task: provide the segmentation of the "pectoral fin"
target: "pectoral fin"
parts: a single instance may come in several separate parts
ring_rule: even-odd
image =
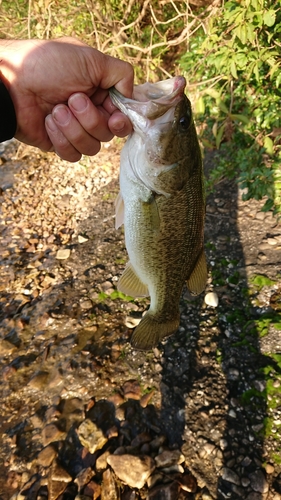
[[[124,203],[123,198],[121,194],[121,192],[119,192],[117,197],[115,201],[115,208],[116,212],[115,221],[115,228],[118,229],[124,222]]]
[[[151,226],[154,231],[158,231],[160,226],[160,220],[158,208],[155,198],[154,194],[151,194],[151,195],[148,201],[144,201],[143,204],[143,209],[145,218],[147,216],[151,222]]]
[[[132,297],[142,297],[149,296],[148,287],[144,284],[142,282],[136,274],[130,262],[129,261],[118,283],[118,290]]]
[[[206,259],[204,251],[202,251],[191,274],[191,275],[187,281],[187,284],[188,288],[192,294],[197,295],[204,291],[206,285],[208,273],[207,272],[207,266]]]

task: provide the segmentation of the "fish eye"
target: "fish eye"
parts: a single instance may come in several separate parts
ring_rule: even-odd
[[[179,120],[179,124],[181,129],[183,130],[187,130],[189,128],[190,124],[190,117],[191,119],[190,115],[188,116],[182,116]]]

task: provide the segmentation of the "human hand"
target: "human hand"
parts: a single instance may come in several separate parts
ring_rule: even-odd
[[[1,77],[9,91],[13,101],[17,118],[17,129],[15,137],[21,141],[35,146],[47,151],[54,150],[60,156],[69,161],[78,161],[82,154],[93,155],[98,152],[102,141],[108,141],[115,135],[123,137],[129,134],[132,128],[130,121],[112,104],[107,91],[113,85],[124,95],[131,98],[133,87],[133,70],[130,64],[103,54],[96,50],[73,38],[64,38],[56,40],[0,40],[1,59],[0,64]]]

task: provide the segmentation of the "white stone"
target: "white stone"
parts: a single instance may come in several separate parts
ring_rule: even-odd
[[[83,237],[82,235],[78,235],[78,243],[80,243],[80,244],[88,241],[88,238]]]
[[[209,292],[205,295],[205,299],[204,299],[206,304],[213,307],[217,307],[219,302],[218,295],[214,292]]]
[[[126,328],[135,328],[140,322],[142,318],[135,318],[131,316],[127,316],[124,323],[126,324],[124,325],[128,327]]]
[[[56,254],[56,259],[61,260],[65,260],[69,258],[71,252],[70,249],[59,249]]]

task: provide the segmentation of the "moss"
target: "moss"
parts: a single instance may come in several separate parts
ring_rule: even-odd
[[[262,275],[256,275],[250,278],[250,283],[252,284],[260,290],[265,286],[270,286],[275,284],[275,281],[272,280],[266,276]]]
[[[241,402],[243,405],[247,405],[254,400],[253,399],[253,398],[257,398],[259,400],[266,400],[267,395],[265,390],[261,392],[254,388],[250,388],[252,389],[247,390],[242,394],[241,398]]]
[[[281,450],[280,448],[278,455],[277,453],[273,453],[271,456],[272,460],[278,465],[281,465]]]

